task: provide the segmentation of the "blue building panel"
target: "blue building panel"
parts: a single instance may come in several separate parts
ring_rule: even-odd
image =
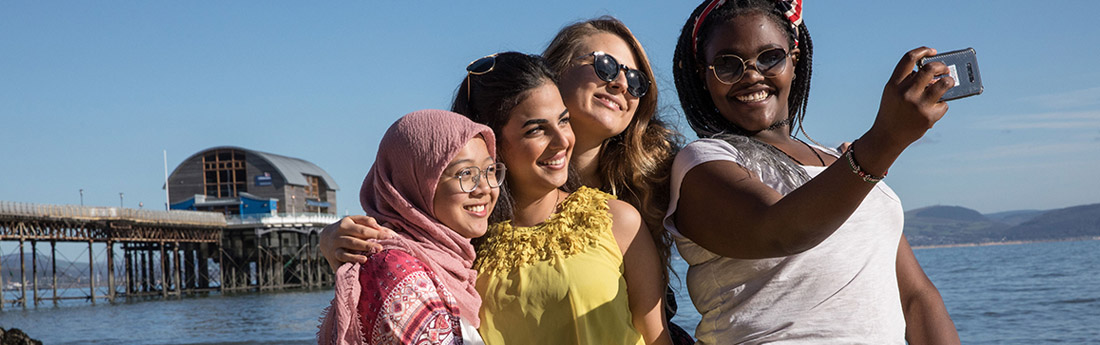
[[[261,199],[245,193],[241,193],[240,199],[241,203],[241,215],[262,214],[271,214],[277,212],[278,200],[276,199]]]

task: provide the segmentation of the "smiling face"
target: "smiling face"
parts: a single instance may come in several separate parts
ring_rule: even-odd
[[[711,38],[701,50],[706,66],[712,64],[718,55],[733,54],[749,61],[749,65],[740,80],[732,84],[725,84],[719,81],[709,69],[704,69],[700,72],[713,102],[724,118],[749,133],[756,133],[768,129],[781,129],[786,133],[787,126],[772,127],[788,119],[788,99],[795,71],[794,64],[798,55],[798,49],[793,50],[793,55],[781,63],[785,65],[782,73],[771,77],[765,77],[752,66],[758,54],[764,51],[776,48],[789,49],[790,43],[784,30],[764,14],[750,13],[735,18],[712,29]]]
[[[547,81],[543,85],[528,91],[523,100],[510,111],[508,121],[498,131],[500,159],[508,167],[507,182],[515,195],[529,194],[524,191],[543,191],[559,187],[565,184],[568,176],[568,163],[574,144],[574,138],[570,123],[570,116],[554,83]]]
[[[488,226],[488,217],[492,212],[499,194],[499,188],[490,188],[484,177],[480,176],[475,189],[470,192],[463,192],[460,186],[459,178],[463,169],[473,167],[483,170],[495,162],[489,154],[485,141],[479,136],[468,141],[449,163],[442,173],[436,187],[433,199],[433,211],[437,220],[465,238],[474,238],[484,235]]]
[[[623,132],[633,118],[639,103],[639,98],[630,95],[627,91],[625,72],[621,71],[613,82],[605,82],[597,77],[592,66],[593,56],[587,56],[575,60],[571,66],[561,72],[560,79],[560,88],[564,103],[568,107],[577,137],[584,140],[595,141],[602,141]],[[615,58],[618,62],[632,69],[637,69],[638,65],[635,57],[627,43],[616,35],[609,33],[599,33],[585,37],[579,51],[585,54],[597,51],[601,51]]]

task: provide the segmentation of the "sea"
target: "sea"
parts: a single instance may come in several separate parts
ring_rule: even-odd
[[[938,288],[965,344],[1100,344],[1100,241],[1081,241],[916,249],[915,254],[927,274]],[[319,317],[332,298],[332,289],[309,291],[215,295],[177,299],[90,304],[82,301],[67,301],[59,306],[48,305],[28,308],[5,306],[0,315],[0,327],[19,329],[48,344],[314,344]],[[676,256],[673,263],[680,277],[679,311],[673,320],[692,333],[699,318],[682,282],[688,265]]]

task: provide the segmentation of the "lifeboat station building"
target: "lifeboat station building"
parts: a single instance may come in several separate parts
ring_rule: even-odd
[[[231,217],[236,216],[244,217],[268,215],[310,213],[336,215],[336,193],[338,185],[323,169],[306,160],[237,147],[223,146],[204,150],[193,155],[183,161],[167,179],[171,209],[219,212]]]
[[[334,280],[331,271],[317,249],[319,234],[323,227],[338,220],[336,198],[337,183],[322,169],[306,160],[232,146],[220,146],[201,151],[185,159],[169,176],[167,185],[171,209],[216,212],[224,215],[226,226],[220,237],[220,249],[199,248],[201,252],[210,257],[220,257],[221,290],[225,291],[240,290],[263,290],[331,285]]]

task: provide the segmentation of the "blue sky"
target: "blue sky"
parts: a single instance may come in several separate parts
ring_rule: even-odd
[[[396,1],[305,3],[283,2],[73,2],[1,1],[0,15],[0,200],[78,205],[82,188],[86,205],[117,206],[122,191],[126,207],[164,208],[162,150],[167,150],[169,170],[190,155],[212,146],[231,145],[306,159],[324,168],[338,181],[338,212],[361,213],[357,196],[360,183],[373,160],[381,133],[400,115],[422,108],[447,108],[470,60],[501,50],[540,52],[558,29],[571,22],[601,15],[618,16],[637,34],[653,61],[665,117],[686,132],[672,82],[671,58],[678,32],[696,3],[679,1],[621,2],[587,0],[526,3],[511,1]],[[816,141],[831,145],[858,137],[872,124],[885,80],[904,51],[924,44],[944,51],[974,46],[977,50],[986,93],[953,102],[947,116],[893,166],[886,181],[899,193],[906,209],[935,205],[962,205],[985,213],[1021,209],[1048,209],[1100,202],[1096,171],[1100,170],[1100,70],[1094,66],[1100,29],[1091,23],[1099,5],[1088,1],[923,1],[810,1],[805,4],[805,17],[815,43],[813,84],[805,128]]]

